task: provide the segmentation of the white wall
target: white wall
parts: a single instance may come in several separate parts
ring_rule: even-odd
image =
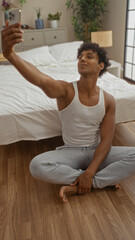
[[[126,15],[126,12],[127,0],[108,0],[108,12],[104,17],[103,31],[104,30],[112,30],[113,32],[113,47],[109,48],[107,48],[108,54],[111,58],[112,59],[116,61],[121,63],[123,67],[124,53],[125,34]]]

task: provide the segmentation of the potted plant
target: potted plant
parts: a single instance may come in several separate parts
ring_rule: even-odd
[[[107,5],[108,1],[104,0],[90,0],[92,1],[86,0],[67,0],[66,4],[67,8],[67,9],[71,9],[73,12],[72,20],[72,24],[74,27],[75,34],[78,40],[89,41],[91,40],[91,32],[96,31],[98,31],[102,25],[102,18],[101,20],[102,15],[106,12],[105,8]]]
[[[35,23],[36,29],[43,29],[44,27],[44,23],[43,19],[39,18],[41,17],[41,8],[40,7],[38,8],[34,8],[36,12],[37,16],[37,19],[35,19]]]
[[[52,28],[57,28],[58,27],[58,23],[62,14],[61,12],[58,12],[54,14],[49,13],[48,16],[48,18],[47,18],[50,22],[51,29]]]
[[[26,4],[26,0],[19,0],[20,6],[22,7],[25,2]]]

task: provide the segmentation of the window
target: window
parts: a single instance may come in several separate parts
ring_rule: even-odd
[[[129,80],[135,81],[135,0],[128,0],[127,3],[127,12],[126,25],[125,46],[124,63],[124,78],[125,78]]]

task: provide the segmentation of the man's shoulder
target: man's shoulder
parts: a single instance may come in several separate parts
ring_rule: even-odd
[[[113,95],[109,93],[104,90],[103,89],[104,95],[104,97],[109,101],[114,101],[115,103],[115,99]]]
[[[116,102],[114,96],[107,92],[103,90],[104,94],[105,103],[106,107],[107,110],[108,106],[110,108],[114,108],[115,110],[116,106]]]
[[[73,86],[73,82],[69,82],[62,80],[57,80],[58,82],[62,84],[65,88],[72,87]]]

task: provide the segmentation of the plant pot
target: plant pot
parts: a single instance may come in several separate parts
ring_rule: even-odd
[[[38,18],[38,19],[35,20],[35,25],[36,29],[44,29],[44,23],[43,19]]]
[[[51,20],[50,23],[51,28],[58,28],[58,20]]]

